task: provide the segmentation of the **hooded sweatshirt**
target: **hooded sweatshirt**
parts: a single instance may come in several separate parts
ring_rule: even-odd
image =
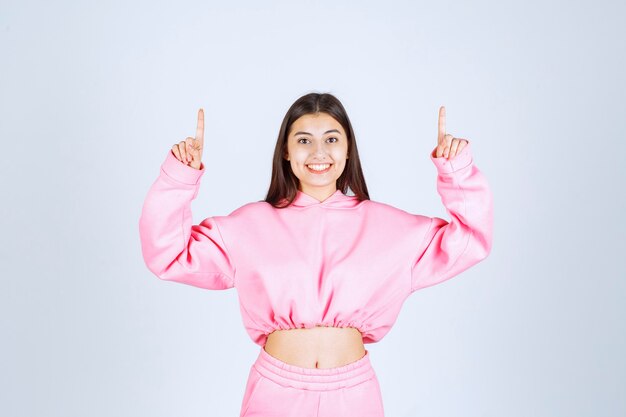
[[[223,216],[211,216],[193,225],[191,203],[196,198],[205,169],[204,164],[198,169],[182,164],[169,149],[160,171],[145,199],[139,221],[139,229],[143,258],[149,270],[160,279],[212,290],[236,289],[244,327],[254,343],[264,347],[268,334],[279,329],[311,328],[316,326],[355,327],[361,332],[364,344],[378,342],[387,334],[395,322],[405,299],[413,292],[442,282],[457,275],[487,257],[492,247],[493,221],[493,198],[486,178],[473,162],[471,142],[451,159],[435,156],[435,149],[429,156],[437,171],[436,187],[450,219],[414,214],[381,202],[359,199],[337,190],[322,202],[298,189],[294,202],[285,208],[276,208],[264,201],[248,203]]]

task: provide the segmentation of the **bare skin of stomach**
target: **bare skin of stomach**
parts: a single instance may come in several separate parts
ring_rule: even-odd
[[[362,335],[358,329],[351,327],[343,328],[319,326],[308,329],[304,328],[284,330],[277,330],[269,334],[264,349],[269,355],[289,364],[306,368],[330,368],[343,366],[362,358],[365,354],[365,349],[362,340]]]

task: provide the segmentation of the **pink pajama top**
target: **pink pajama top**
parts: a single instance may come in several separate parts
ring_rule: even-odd
[[[391,329],[406,298],[414,291],[440,283],[458,274],[486,258],[492,247],[493,198],[486,178],[473,162],[471,147],[470,143],[453,159],[430,157],[437,170],[437,190],[450,216],[450,220],[410,213],[381,202],[369,200],[361,201],[338,190],[322,202],[300,190],[290,207],[278,209],[263,201],[247,203],[227,215],[209,217],[197,224],[192,223],[191,201],[197,196],[205,166],[198,170],[179,162],[170,150],[145,200],[139,222],[142,251],[146,265],[158,278],[213,290],[236,288],[244,326],[254,343],[264,347],[268,334],[277,329],[310,328],[316,326],[354,327],[361,331],[364,343],[376,343]]]

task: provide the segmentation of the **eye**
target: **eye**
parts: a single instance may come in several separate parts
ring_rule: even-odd
[[[334,139],[334,142],[331,143],[334,143],[338,141],[338,138],[334,137],[330,137],[332,138],[328,138],[328,140]]]
[[[309,140],[306,138],[299,138],[297,141],[297,143],[303,143],[300,141],[305,140]]]

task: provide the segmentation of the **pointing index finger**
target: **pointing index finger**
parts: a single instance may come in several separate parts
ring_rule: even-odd
[[[444,139],[446,134],[445,123],[446,125],[446,118],[445,107],[441,106],[439,110],[438,131],[438,140],[440,144]]]
[[[204,131],[204,112],[202,108],[200,108],[198,112],[197,130],[195,139],[199,141],[200,141],[201,145],[203,143]]]

